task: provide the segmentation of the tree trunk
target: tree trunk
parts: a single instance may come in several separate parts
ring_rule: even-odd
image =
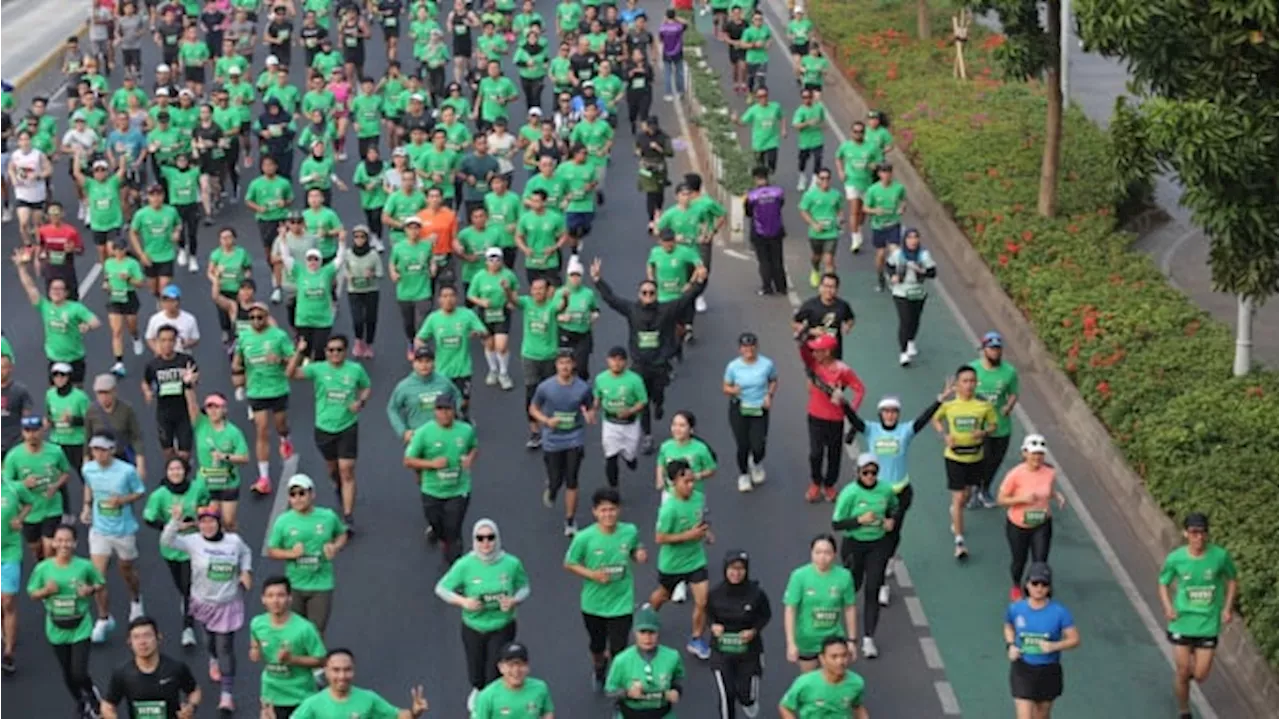
[[[928,4],[928,0],[917,0],[916,5],[917,29],[918,37],[921,41],[929,38],[931,33],[931,27]]]
[[[1061,0],[1048,0],[1046,16],[1046,39],[1049,44],[1049,56],[1046,77],[1047,110],[1046,114],[1045,135],[1037,209],[1041,216],[1052,217],[1056,212],[1057,186],[1060,161],[1064,104],[1065,100],[1062,94],[1061,59]]]
[[[1252,336],[1252,325],[1254,313],[1252,301],[1241,294],[1237,299],[1237,323],[1233,376],[1240,377],[1246,375],[1251,370]]]

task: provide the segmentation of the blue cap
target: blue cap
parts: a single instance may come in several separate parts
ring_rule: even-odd
[[[5,92],[10,92],[14,91],[15,87],[13,83],[7,80],[2,80],[4,81],[0,81],[0,90],[3,90]]]
[[[982,337],[982,347],[985,348],[991,347],[996,348],[1003,348],[1003,337],[998,331],[989,331]]]
[[[22,416],[21,423],[22,429],[33,430],[41,429],[43,425],[43,421],[41,417],[36,415]]]
[[[162,290],[161,295],[163,298],[172,299],[181,299],[181,290],[176,284],[169,284]]]

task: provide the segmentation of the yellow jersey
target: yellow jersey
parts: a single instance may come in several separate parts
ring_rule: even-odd
[[[983,440],[975,437],[975,433],[979,431],[991,432],[997,427],[998,417],[994,407],[989,403],[977,398],[966,400],[956,398],[943,403],[933,417],[943,422],[947,435],[953,439],[953,445],[944,451],[944,458],[961,463],[972,464],[984,460]]]

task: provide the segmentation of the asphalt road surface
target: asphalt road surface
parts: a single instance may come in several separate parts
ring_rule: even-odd
[[[757,299],[754,265],[736,257],[720,255],[707,296],[712,310],[698,319],[698,338],[668,395],[668,412],[686,407],[700,416],[699,432],[720,452],[722,470],[708,484],[718,544],[708,549],[714,574],[726,549],[744,548],[753,554],[752,576],[761,581],[780,610],[765,636],[769,660],[762,689],[764,707],[774,707],[796,671],[782,659],[781,593],[789,571],[807,560],[808,539],[828,526],[830,506],[805,506],[800,497],[807,480],[803,380],[786,321],[791,308],[783,298]],[[434,716],[463,717],[467,686],[458,631],[459,612],[435,598],[432,587],[444,569],[438,554],[424,545],[416,479],[401,467],[402,443],[390,431],[382,411],[393,385],[408,372],[389,282],[384,286],[377,359],[366,362],[375,390],[361,426],[358,519],[361,532],[336,562],[338,584],[327,644],[353,648],[358,659],[358,682],[405,706],[410,685],[424,683]],[[567,542],[561,535],[561,509],[544,510],[538,501],[544,478],[540,458],[522,448],[526,430],[521,391],[506,394],[478,383],[473,404],[481,446],[468,522],[487,516],[500,523],[506,548],[522,558],[531,577],[532,596],[520,610],[519,637],[531,647],[533,673],[549,681],[560,717],[607,716],[609,702],[590,692],[588,655],[578,607],[579,582],[560,567]],[[761,350],[779,363],[783,387],[776,405],[767,466],[772,479],[748,496],[733,490],[732,446],[720,384],[724,364],[734,356],[736,335],[749,328],[762,336]],[[604,257],[606,278],[624,295],[639,281],[650,245],[627,129],[620,129],[603,205],[583,258]],[[941,715],[933,683],[904,606],[897,604],[882,614],[879,660],[856,664],[869,682],[868,707],[879,716],[928,717]],[[43,634],[43,612],[27,599],[21,599],[17,675],[4,683],[3,711],[18,717],[66,716],[72,707]],[[188,660],[207,691],[216,691],[206,678],[203,650],[181,650],[179,602],[157,550],[157,532],[145,527],[141,532],[143,593],[147,609],[166,633],[164,651]],[[6,261],[1,284],[5,331],[18,355],[17,378],[29,387],[41,405],[46,381],[39,323]],[[229,368],[217,339],[218,327],[205,278],[182,273],[183,307],[196,315],[205,338],[195,353],[202,368],[202,390],[231,390]],[[334,502],[323,481],[324,467],[310,439],[311,386],[296,384],[290,410],[300,469],[321,480],[320,502]],[[250,213],[242,205],[230,207],[201,236],[201,265],[216,245],[216,226],[231,224],[255,259],[258,285],[267,289],[269,273]],[[649,545],[658,498],[652,490],[652,459],[645,459],[637,473],[624,475],[625,519],[638,523]],[[680,716],[701,718],[715,715],[715,695],[710,671],[686,654],[689,677]],[[241,533],[258,555],[275,504],[284,498],[252,499],[246,487],[241,507]],[[237,637],[239,717],[256,716],[259,667],[247,662],[247,638]],[[101,685],[128,654],[121,628],[93,651],[92,674]],[[625,341],[625,324],[607,307],[597,323],[593,372],[603,368],[603,351]],[[689,621],[687,605],[663,609],[664,642],[683,649]],[[582,481],[585,496],[604,483],[597,428],[592,427]],[[110,368],[109,331],[104,328],[87,337],[90,376]],[[145,358],[129,356],[121,396],[149,420],[137,386]],[[335,207],[349,227],[363,220],[355,192],[337,193]],[[108,575],[113,613],[122,626],[129,610],[123,585],[114,571]],[[143,424],[148,437],[149,490],[159,481],[160,457],[151,425]],[[377,32],[368,49],[368,75],[381,75],[384,53]],[[670,135],[682,134],[672,104],[654,103]],[[58,168],[56,195],[71,209],[75,200],[64,169]],[[637,597],[643,597],[657,582],[652,566],[637,571]],[[90,287],[85,302],[105,321],[104,294]],[[260,578],[281,571],[280,563],[258,558],[254,573]],[[233,404],[232,418],[252,437],[241,405]],[[645,1],[655,32],[661,5]],[[246,600],[250,615],[260,612],[256,588]],[[550,21],[555,5],[542,0],[537,9]],[[335,330],[349,330],[349,313],[344,308]],[[154,67],[158,54],[148,45],[143,64]],[[90,270],[89,254],[78,262],[82,279]],[[295,53],[295,78],[302,80],[301,51]],[[356,163],[347,161],[338,172],[348,180]],[[6,226],[6,256],[17,238]],[[894,349],[887,345],[869,349],[888,358]],[[584,526],[590,519],[584,504],[577,521]],[[155,307],[145,298],[142,321]],[[211,699],[201,715],[213,716]]]

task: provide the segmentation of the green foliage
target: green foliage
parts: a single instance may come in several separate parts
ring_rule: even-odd
[[[1076,7],[1085,42],[1103,54],[1123,58],[1130,69],[1141,104],[1134,110],[1124,108],[1124,150],[1132,155],[1131,168],[1157,168],[1174,171],[1184,188],[1182,203],[1191,210],[1193,219],[1211,239],[1210,262],[1215,289],[1262,300],[1276,292],[1280,265],[1277,250],[1280,139],[1275,119],[1280,110],[1280,60],[1277,56],[1277,5],[1260,0],[1210,4],[1202,8],[1188,6],[1180,0],[1080,0]]]
[[[720,158],[721,170],[720,184],[733,196],[745,194],[752,185],[751,172],[753,165],[753,156],[742,147],[729,113],[729,102],[723,91],[717,71],[708,63],[703,63],[691,53],[686,59],[689,66],[691,90],[702,110],[701,115],[689,119],[696,125],[702,128],[715,155]],[[686,33],[686,47],[705,47],[705,39],[698,30],[691,14],[685,14],[690,24]],[[689,41],[694,38],[698,38],[696,44]]]
[[[807,6],[833,59],[871,102],[890,113],[897,142],[958,222],[1103,424],[1163,510],[1176,519],[1195,509],[1216,517],[1215,536],[1231,550],[1241,570],[1240,607],[1253,637],[1272,663],[1276,663],[1277,505],[1278,381],[1273,371],[1231,379],[1231,333],[1173,289],[1147,256],[1128,250],[1132,238],[1115,230],[1117,208],[1149,191],[1151,157],[1126,150],[1129,159],[1113,158],[1117,148],[1146,147],[1148,124],[1121,118],[1126,130],[1111,138],[1072,107],[1065,116],[1059,217],[1044,219],[1035,214],[1046,100],[1037,82],[1004,82],[992,76],[1005,39],[973,27],[967,53],[972,80],[962,84],[951,78],[952,49],[945,39],[914,41],[915,13],[910,3],[867,6],[852,14],[843,0],[810,0]],[[935,39],[950,17],[934,12]]]
[[[973,7],[975,13],[993,11],[997,13],[1007,41],[995,49],[994,58],[1010,77],[1024,79],[1038,77],[1051,62],[1057,62],[1057,58],[1052,56],[1053,38],[1048,37],[1040,19],[1040,3],[1035,0],[984,0]]]

